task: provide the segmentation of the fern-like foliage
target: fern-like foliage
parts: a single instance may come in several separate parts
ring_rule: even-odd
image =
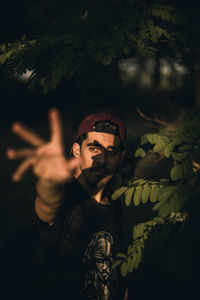
[[[50,88],[53,89],[57,88],[61,80],[67,76],[73,76],[83,71],[88,62],[110,65],[113,61],[135,56],[156,58],[156,56],[160,57],[170,49],[176,47],[176,42],[181,40],[180,30],[181,20],[180,14],[175,7],[167,5],[156,4],[147,8],[142,6],[140,2],[135,1],[129,2],[122,2],[118,4],[114,3],[109,9],[89,11],[86,10],[86,17],[79,16],[75,15],[70,24],[66,23],[67,27],[61,31],[48,34],[38,35],[33,39],[23,36],[21,40],[0,45],[0,63],[5,65],[11,74],[14,72],[21,74],[27,70],[33,70],[32,76],[30,80],[32,85],[39,84],[44,87],[44,92],[47,93]],[[102,22],[102,17],[104,20],[104,25]]]
[[[157,212],[158,217],[143,223],[137,224],[133,229],[133,242],[128,246],[127,253],[119,253],[116,257],[114,267],[119,266],[123,277],[137,269],[142,261],[143,253],[145,249],[145,241],[151,233],[153,228],[171,223],[182,222],[186,220],[195,200],[198,195],[199,188],[200,152],[200,115],[199,111],[194,111],[187,114],[180,125],[175,130],[162,130],[157,133],[149,133],[142,136],[139,145],[135,148],[134,153],[136,159],[142,159],[147,155],[149,151],[160,154],[161,158],[166,158],[173,161],[173,165],[169,173],[169,178],[163,178],[158,181],[152,180],[148,180],[132,177],[127,183],[119,188],[113,193],[112,198],[114,201],[120,197],[124,197],[124,202],[127,207],[131,205],[137,206],[144,205],[149,201],[151,202],[153,211]]]

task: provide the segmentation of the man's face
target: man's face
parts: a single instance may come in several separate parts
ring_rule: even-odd
[[[82,175],[88,184],[101,188],[107,184],[113,176],[118,167],[120,166],[123,161],[124,156],[124,152],[120,152],[120,138],[117,136],[112,134],[99,132],[89,132],[86,139],[82,143],[80,151],[80,170]]]

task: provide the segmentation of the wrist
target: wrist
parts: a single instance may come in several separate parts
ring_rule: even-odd
[[[63,195],[63,185],[53,182],[49,180],[43,179],[39,179],[36,184],[36,188],[37,194],[41,200],[42,201],[47,205],[49,205],[49,206],[53,204],[60,203],[61,200]]]

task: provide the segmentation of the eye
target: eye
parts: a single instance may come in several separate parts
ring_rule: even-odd
[[[108,155],[111,156],[115,156],[117,153],[118,152],[117,149],[110,149],[112,150],[107,150]]]
[[[89,150],[93,153],[97,153],[98,152],[98,148],[96,147],[90,147]]]

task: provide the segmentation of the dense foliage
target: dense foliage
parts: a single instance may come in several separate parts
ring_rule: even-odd
[[[49,88],[55,89],[63,78],[67,76],[73,76],[82,72],[91,64],[98,63],[108,66],[113,62],[117,62],[123,58],[135,57],[146,58],[159,58],[167,54],[168,55],[182,46],[183,42],[181,29],[182,19],[179,11],[173,4],[168,6],[167,1],[154,1],[150,2],[133,0],[130,1],[95,1],[93,5],[89,1],[85,3],[79,4],[79,9],[72,9],[72,5],[71,1],[63,7],[63,12],[62,19],[58,20],[59,16],[58,11],[55,10],[53,17],[49,18],[47,28],[43,29],[41,33],[37,32],[31,39],[29,36],[24,35],[21,39],[14,42],[6,42],[1,44],[0,49],[0,63],[5,65],[10,74],[16,73],[21,74],[29,70],[33,70],[30,80],[31,87],[39,84],[44,87],[44,93],[48,92]],[[53,11],[55,4],[53,0],[49,9]]]
[[[142,159],[147,155],[152,152],[159,154],[161,160],[167,158],[171,167],[168,178],[162,178],[158,181],[132,177],[125,180],[126,184],[116,190],[112,195],[114,201],[123,195],[126,206],[133,206],[145,205],[149,201],[151,202],[153,211],[157,212],[157,216],[145,222],[133,226],[132,242],[127,249],[127,253],[118,253],[114,266],[115,267],[120,265],[122,277],[137,270],[144,258],[149,255],[148,252],[151,252],[151,258],[157,256],[157,252],[152,253],[154,248],[165,240],[164,244],[170,252],[170,231],[176,232],[176,238],[178,243],[181,236],[185,237],[185,244],[190,243],[193,249],[186,253],[182,248],[177,259],[181,261],[181,257],[189,261],[180,275],[180,265],[171,258],[173,262],[168,263],[168,267],[179,276],[184,277],[188,270],[188,266],[192,269],[194,259],[196,260],[194,248],[199,246],[198,232],[200,224],[197,215],[199,210],[198,197],[199,199],[200,141],[200,115],[199,111],[194,111],[187,114],[177,128],[172,129],[172,127],[162,129],[157,132],[145,134],[140,139],[140,145],[136,144],[135,151],[131,153],[137,159]],[[195,234],[195,239],[191,242],[190,239]],[[181,230],[177,224],[181,222]],[[131,144],[131,149],[134,149],[133,144]],[[151,240],[150,244],[147,239]]]

